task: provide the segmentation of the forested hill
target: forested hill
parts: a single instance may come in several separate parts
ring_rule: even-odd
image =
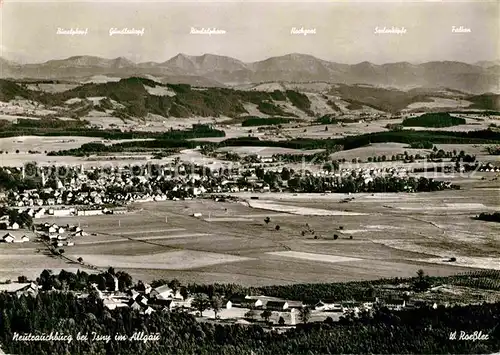
[[[55,107],[68,106],[68,99],[79,99],[98,98],[99,105],[94,104],[94,108],[123,118],[130,117],[145,117],[148,113],[160,115],[166,117],[191,117],[196,116],[209,117],[217,117],[221,116],[236,117],[249,114],[244,105],[253,104],[255,108],[263,114],[273,116],[296,117],[298,110],[305,115],[311,114],[310,107],[311,103],[306,95],[292,90],[267,92],[261,91],[245,91],[223,88],[194,88],[186,84],[165,84],[143,78],[133,77],[114,82],[84,84],[62,92],[47,92],[31,90],[29,84],[12,82],[7,80],[0,80],[0,101],[8,101],[18,98],[22,98],[41,103],[48,108]],[[287,112],[292,110],[296,112]]]

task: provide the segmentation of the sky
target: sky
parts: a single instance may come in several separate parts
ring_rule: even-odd
[[[226,1],[222,2],[204,1],[140,1],[78,2],[65,0],[43,1],[0,0],[0,57],[24,63],[33,63],[79,55],[91,55],[107,58],[126,57],[135,62],[155,61],[162,62],[178,54],[197,55],[208,53],[233,57],[246,62],[251,62],[291,53],[303,53],[334,62],[351,64],[367,61],[378,64],[405,61],[413,63],[448,60],[472,63],[482,60],[500,60],[500,1],[420,1],[416,2],[388,1],[341,1],[317,2],[295,1]],[[124,34],[109,36],[110,28],[144,29],[143,35]],[[222,30],[227,33],[210,36],[190,33],[191,27]],[[394,27],[407,30],[404,34],[375,33],[375,28]],[[88,29],[86,35],[69,35],[57,34],[58,29]],[[300,35],[291,34],[292,27],[315,30],[316,34]],[[452,32],[452,26],[470,29],[470,32]]]

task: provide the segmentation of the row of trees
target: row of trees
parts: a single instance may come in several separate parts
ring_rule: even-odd
[[[403,126],[432,127],[449,127],[458,125],[462,125],[466,123],[465,119],[453,116],[448,113],[427,113],[422,115],[414,117],[409,117],[404,119],[402,123]]]
[[[351,176],[339,178],[332,177],[312,176],[296,176],[288,180],[288,186],[291,190],[296,192],[317,193],[321,193],[327,191],[345,193],[349,193],[366,192],[370,193],[387,192],[422,192],[439,191],[451,188],[454,189],[459,189],[459,185],[450,185],[445,182],[423,177],[418,178],[410,177],[406,178],[394,176],[378,176],[373,178],[373,180],[366,182],[364,178],[360,176]]]
[[[486,221],[496,222],[500,222],[500,212],[487,213],[483,212],[484,213],[480,213],[476,218],[476,219]]]
[[[118,287],[120,291],[124,291],[133,285],[133,279],[128,273],[121,271],[115,272],[114,268],[110,268],[106,271],[98,274],[89,274],[84,271],[79,270],[75,273],[63,270],[58,274],[53,274],[51,270],[45,269],[36,280],[37,284],[41,286],[43,290],[53,290],[51,289],[67,291],[83,291],[89,288],[89,285],[93,283],[97,285],[98,289],[104,291],[110,289],[114,290],[115,284],[114,277],[118,278]],[[78,260],[81,264],[84,259],[79,258]]]

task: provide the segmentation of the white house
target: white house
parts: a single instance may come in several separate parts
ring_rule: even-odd
[[[15,239],[15,238],[12,234],[8,233],[7,234],[2,237],[4,238],[2,238],[5,243],[13,243]]]
[[[225,307],[227,308],[225,309],[230,309],[234,307],[251,308],[263,307],[263,303],[262,299],[257,298],[253,298],[249,296],[237,295],[232,295],[226,303]]]
[[[113,297],[109,297],[103,300],[104,307],[105,306],[111,310],[122,307],[127,307],[127,303],[125,302],[121,299]]]
[[[39,218],[43,217],[45,213],[45,209],[42,208],[36,212],[35,213],[33,217],[35,218]]]
[[[336,303],[332,302],[331,303],[327,302],[324,302],[320,300],[315,306],[315,310],[322,311],[342,311],[342,306],[340,303]]]
[[[401,310],[406,307],[406,301],[403,299],[399,300],[386,300],[385,302],[385,306],[390,310]]]
[[[16,230],[20,228],[19,224],[16,222],[12,222],[14,223],[11,223],[7,229],[14,230]]]

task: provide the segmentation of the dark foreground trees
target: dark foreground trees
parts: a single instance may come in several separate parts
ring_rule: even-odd
[[[248,326],[215,324],[207,322],[197,322],[194,316],[184,313],[158,311],[148,316],[144,316],[128,308],[119,308],[110,312],[94,294],[85,300],[68,293],[51,292],[39,294],[36,298],[11,296],[7,294],[0,294],[0,343],[5,353],[24,354],[133,354],[170,354],[174,355],[195,354],[262,354],[266,355],[297,354],[331,354],[348,353],[365,354],[369,353],[386,354],[402,353],[429,354],[487,354],[497,352],[500,346],[500,303],[448,308],[407,310],[395,313],[383,309],[370,316],[366,314],[362,319],[350,319],[340,323],[331,322],[300,324],[294,329],[282,334],[272,331],[265,331],[258,325]],[[50,334],[51,331],[74,337],[72,342],[57,341],[49,342],[13,341],[14,334]],[[117,334],[131,336],[140,332],[147,334],[161,333],[158,341],[120,341],[113,338]],[[454,331],[472,334],[476,331],[488,335],[487,339],[478,341],[452,341],[448,338]],[[92,340],[92,332],[102,335],[112,335],[109,342]],[[89,334],[88,340],[76,340],[76,334]]]

